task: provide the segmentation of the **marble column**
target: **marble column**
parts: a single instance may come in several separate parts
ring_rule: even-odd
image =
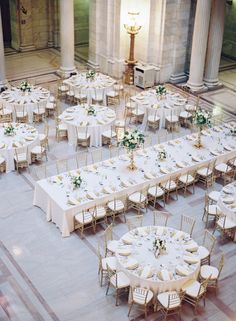
[[[70,73],[75,72],[76,70],[74,62],[74,0],[60,0],[60,37],[61,55],[61,59],[60,74],[61,74],[66,77],[70,75]]]
[[[0,89],[5,86],[6,86],[7,83],[6,79],[5,70],[5,65],[4,50],[3,33],[2,27],[1,10],[1,6],[0,9]]]
[[[213,0],[213,4],[211,16],[209,33],[207,50],[204,81],[208,87],[213,87],[219,85],[218,76],[222,47],[224,30],[224,22],[225,14],[226,2],[221,0]]]
[[[54,22],[54,2],[52,0],[48,0],[48,31],[48,47],[53,47],[54,44],[53,39]]]
[[[189,79],[187,84],[192,91],[200,91],[204,88],[203,79],[204,70],[205,64],[206,53],[210,18],[211,10],[211,6],[212,0],[197,0],[197,4],[194,24],[194,28],[192,44]]]
[[[19,50],[24,52],[26,51],[30,51],[35,49],[34,43],[33,26],[32,8],[32,4],[31,0],[22,0],[20,3],[20,8],[19,12],[20,18],[19,24],[20,22],[20,45]]]

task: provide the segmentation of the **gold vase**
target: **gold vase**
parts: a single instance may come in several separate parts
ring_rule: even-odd
[[[202,130],[200,127],[198,134],[197,141],[194,146],[199,149],[203,147],[203,145],[201,141]]]
[[[130,163],[128,167],[128,169],[132,171],[137,169],[137,168],[134,161],[134,152],[135,151],[131,150],[129,152]]]

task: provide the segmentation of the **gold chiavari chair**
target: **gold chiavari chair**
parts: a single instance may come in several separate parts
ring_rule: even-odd
[[[86,127],[81,127],[79,130],[77,126],[76,128],[77,138],[76,147],[76,151],[78,147],[79,146],[86,147],[87,151],[90,144],[90,134],[88,132],[88,126],[84,126]]]
[[[45,108],[46,114],[47,118],[48,117],[55,114],[57,109],[57,101],[53,102],[49,101],[46,104]]]
[[[43,165],[35,167],[37,180],[39,180],[47,178],[48,174],[47,171],[47,167],[44,163]]]
[[[128,292],[130,286],[130,282],[129,279],[123,271],[116,272],[110,269],[110,268],[107,264],[108,279],[108,283],[106,293],[107,296],[110,286],[111,286],[115,289],[116,297],[116,306],[118,306],[118,303],[119,297],[124,290]]]
[[[126,222],[125,209],[125,205],[123,201],[119,199],[114,198],[113,200],[108,202],[107,205],[108,211],[107,215],[108,217],[112,217],[112,223],[114,224],[115,219],[119,214],[119,216],[123,214],[124,218],[124,222]]]
[[[115,144],[117,136],[116,130],[115,126],[111,126],[109,130],[106,130],[106,131],[102,133],[102,145],[108,145],[110,146]]]
[[[75,91],[74,102],[77,104],[86,104],[87,102],[87,96],[86,92],[83,92],[82,88],[76,88]]]
[[[44,120],[46,116],[46,112],[45,107],[41,105],[38,102],[37,107],[37,108],[33,110],[33,122],[37,123],[42,121]]]
[[[148,189],[147,198],[148,196],[148,203],[154,204],[153,205],[154,209],[158,200],[162,200],[164,206],[165,208],[165,191],[158,185],[160,184],[156,184]]]
[[[188,171],[186,174],[179,176],[177,183],[178,185],[178,189],[183,189],[184,191],[184,196],[186,196],[186,192],[187,192],[189,186],[192,186],[192,192],[194,195],[195,191],[195,187],[196,175],[196,171]]]
[[[178,187],[177,182],[178,178],[174,178],[170,177],[169,179],[160,183],[160,187],[165,191],[166,199],[167,202],[169,199],[170,193],[175,192],[176,200],[178,200]]]
[[[43,133],[40,133],[39,135],[39,139],[41,146],[49,150],[49,143],[48,139],[49,131],[49,126],[47,122],[44,122],[44,128]]]
[[[147,122],[146,126],[147,126],[155,130],[155,131],[159,129],[160,127],[160,117],[158,115],[158,110],[156,109],[154,113],[155,114],[151,113],[150,114],[150,109],[148,109],[147,112]]]
[[[88,210],[86,211],[83,210],[83,211],[79,213],[74,216],[74,230],[79,229],[81,236],[82,240],[84,237],[84,232],[86,229],[90,229],[92,228],[95,233],[94,219],[93,215]]]
[[[84,152],[82,153],[78,153],[76,156],[76,162],[77,168],[83,167],[88,165],[88,153],[84,153]]]
[[[8,109],[3,107],[0,111],[0,123],[9,123],[13,121],[13,115],[12,111]]]
[[[105,256],[106,258],[108,254],[112,254],[112,255],[116,252],[118,245],[118,241],[113,239],[113,226],[111,223],[106,229],[103,234],[102,237],[102,238],[104,242]]]
[[[29,167],[28,158],[28,149],[25,150],[27,151],[14,149],[14,160],[15,168],[19,173],[19,169],[27,168]]]
[[[24,109],[26,109],[25,104],[21,105],[14,105],[14,110],[16,118],[16,122],[21,123],[28,123],[29,119],[27,111]]]
[[[181,321],[181,318],[182,301],[184,297],[184,292],[182,291],[179,292],[173,291],[169,292],[164,292],[157,295],[157,310],[160,310],[164,318],[163,321],[166,321],[167,317],[171,315],[178,315]]]
[[[106,95],[106,102],[107,106],[116,106],[120,104],[120,96],[119,91],[116,91],[113,85],[113,89],[107,92]]]
[[[147,315],[148,307],[154,302],[152,302],[154,295],[152,291],[148,289],[139,287],[134,287],[136,288],[131,288],[131,299],[129,305],[128,318],[130,315],[131,311],[134,304],[137,305],[138,305],[139,309],[144,310],[145,317],[145,321],[147,319]]]
[[[219,261],[218,267],[213,266],[209,265],[202,265],[200,269],[199,277],[200,281],[202,281],[208,279],[208,283],[207,287],[215,288],[216,292],[217,291],[218,283],[219,278],[224,265],[224,254],[222,254]]]
[[[112,256],[107,257],[103,257],[101,253],[100,247],[98,245],[98,249],[97,256],[98,254],[99,264],[98,273],[100,277],[100,285],[102,288],[103,284],[103,280],[108,277],[107,272],[107,266],[109,267],[111,271],[115,272],[116,270],[117,265],[117,261],[116,257]]]
[[[68,85],[67,85],[61,81],[59,83],[58,90],[57,94],[59,98],[65,98],[67,93],[69,90],[69,89]]]
[[[157,211],[153,211],[153,225],[156,226],[167,226],[167,222],[169,218],[169,213],[163,211],[159,211],[155,210]]]
[[[211,204],[216,204],[218,201],[221,193],[218,191],[212,190],[208,195],[210,205]]]
[[[56,163],[57,174],[60,174],[64,172],[68,172],[69,170],[68,164],[68,160],[66,159],[62,160],[57,160]]]
[[[236,225],[235,221],[234,221],[225,215],[223,214],[221,214],[216,221],[215,227],[213,233],[214,234],[217,229],[221,234],[222,241],[225,238],[226,236],[231,238],[232,240],[235,236],[236,229]]]
[[[182,288],[182,289],[184,292],[184,296],[183,300],[186,302],[187,302],[193,306],[194,308],[194,312],[196,313],[199,303],[202,299],[204,302],[204,308],[205,306],[205,298],[207,289],[208,281],[209,283],[209,278],[207,279],[202,281],[202,282],[191,280],[185,284]]]
[[[127,217],[126,219],[126,223],[128,227],[129,231],[130,231],[139,227],[142,227],[143,221],[143,215],[138,215],[136,216]]]
[[[38,161],[36,162],[41,161],[42,161],[44,156],[47,161],[47,155],[46,148],[44,148],[44,147],[40,145],[37,145],[35,146],[31,149],[31,161],[32,163]]]
[[[91,152],[92,162],[93,164],[98,163],[103,161],[103,149],[101,148],[94,150]]]
[[[203,241],[202,245],[199,246],[198,250],[201,261],[201,265],[210,264],[211,256],[216,240],[216,239],[213,234],[212,234],[207,230],[205,230],[204,235]]]
[[[143,109],[139,107],[138,108],[138,103],[135,108],[131,110],[131,119],[133,118],[135,123],[142,123],[144,116],[145,113]]]
[[[6,162],[5,157],[4,159],[1,155],[0,158],[0,173],[6,172]]]
[[[135,192],[129,195],[128,196],[127,201],[127,205],[128,209],[132,208],[138,211],[138,213],[139,215],[142,209],[148,210],[147,209],[148,201],[147,194],[148,188],[146,188],[140,191],[136,192]]]
[[[107,221],[106,210],[104,206],[95,206],[91,211],[93,217],[94,225],[94,230],[96,233],[96,227],[98,224],[105,223],[107,226]]]
[[[208,225],[208,223],[210,218],[213,218],[214,222],[215,223],[219,215],[221,215],[221,211],[217,204],[211,204],[211,203],[208,192],[207,194],[206,192],[205,199],[204,211],[202,219],[203,221],[206,220],[205,227],[206,229]]]
[[[180,230],[186,233],[188,233],[191,237],[192,235],[195,223],[196,222],[194,218],[184,215],[181,215],[181,217]]]
[[[72,104],[74,103],[75,93],[73,86],[69,86],[68,89],[68,91],[66,93],[66,101],[71,104]]]
[[[170,115],[165,116],[165,127],[169,132],[178,131],[179,131],[179,120],[178,116],[174,114],[172,110],[170,111]]]
[[[214,184],[215,177],[214,176],[215,161],[216,163],[215,159],[214,161],[209,162],[207,166],[201,167],[198,169],[197,170],[196,180],[201,182],[208,188]]]
[[[91,96],[92,96],[92,104],[101,105],[103,105],[104,97],[104,89],[98,88],[94,88],[94,89]]]
[[[187,128],[190,127],[191,123],[192,123],[192,119],[193,117],[191,113],[185,110],[182,110],[179,115],[179,120],[180,126],[187,127]]]
[[[215,166],[215,172],[216,178],[222,177],[223,181],[224,186],[229,179],[231,182],[234,173],[233,169],[228,162],[226,163],[220,163]]]
[[[61,122],[61,120],[57,117],[55,118],[56,128],[56,139],[58,143],[61,138],[68,138],[68,133],[67,126],[66,124]]]
[[[127,117],[131,117],[131,112],[136,108],[136,104],[135,103],[130,97],[128,94],[125,94],[125,109],[126,115]]]

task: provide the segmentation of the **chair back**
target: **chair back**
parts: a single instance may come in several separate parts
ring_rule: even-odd
[[[176,308],[180,305],[181,301],[179,296],[178,293],[172,293],[168,294],[168,309]]]
[[[224,254],[222,254],[219,262],[218,269],[219,272],[218,277],[218,279],[220,275],[224,265]]]
[[[126,217],[126,221],[129,231],[130,231],[134,229],[142,226],[143,222],[143,215],[136,215],[138,216],[134,216],[127,218]]]
[[[91,153],[92,159],[92,163],[94,164],[100,162],[102,162],[103,158],[103,150],[104,149],[100,148],[98,149],[97,149],[91,152],[93,153]]]
[[[139,302],[143,305],[146,305],[147,303],[147,299],[149,292],[149,290],[145,288],[137,287],[131,290],[132,299],[134,298],[134,294],[138,302]]]
[[[189,234],[191,237],[195,223],[195,219],[191,217],[183,215],[181,215],[181,219],[180,230],[184,232]]]
[[[214,247],[216,241],[216,237],[207,230],[206,229],[204,233],[203,246],[206,247],[208,249],[209,253],[211,253]]]
[[[68,164],[68,160],[66,159],[64,160],[57,160],[56,162],[57,174],[64,173],[62,172],[67,172],[69,171]]]
[[[156,226],[166,226],[167,224],[168,219],[169,217],[169,213],[168,213],[164,211],[159,211],[155,210],[154,212],[153,210],[153,225]]]

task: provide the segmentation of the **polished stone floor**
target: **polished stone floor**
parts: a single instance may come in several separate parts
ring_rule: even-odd
[[[112,290],[108,296],[105,295],[105,287],[100,287],[97,274],[98,260],[96,254],[97,245],[106,225],[101,225],[95,235],[91,232],[86,232],[86,237],[82,240],[76,231],[68,238],[61,238],[61,234],[54,224],[46,222],[45,214],[39,209],[32,205],[35,174],[36,166],[31,166],[30,172],[23,172],[19,175],[14,172],[0,175],[0,321],[95,321],[118,321],[129,320],[127,316],[128,309],[126,296],[122,297],[120,306],[115,307],[115,301]],[[209,289],[207,296],[205,309],[201,304],[196,316],[191,307],[184,303],[182,317],[182,321],[236,321],[236,246],[232,241],[221,242],[219,234],[216,234],[217,241],[212,260],[212,264],[216,264],[222,252],[225,256],[225,263],[220,280],[217,294]],[[197,242],[201,243],[203,238],[204,224],[201,219],[203,211],[203,206],[205,191],[201,184],[197,184],[195,194],[188,194],[186,198],[180,193],[178,202],[171,198],[165,209],[170,213],[169,226],[178,228],[180,224],[180,215],[184,214],[194,217],[196,221],[193,237]],[[75,155],[75,150],[64,141],[56,144],[55,139],[54,121],[50,119],[50,150],[48,154],[48,164],[53,165],[56,159],[71,158]],[[113,230],[117,239],[127,231],[127,226],[118,218]],[[134,308],[130,320],[135,321],[141,321],[145,319],[141,311]],[[152,209],[148,208],[148,212],[144,214],[144,224],[152,224]],[[150,311],[148,321],[163,320],[161,314]],[[223,105],[221,111],[226,122],[234,116],[225,111]],[[200,103],[210,109],[214,107],[212,102],[204,100]],[[213,188],[219,191],[222,187],[222,182],[218,181]],[[154,133],[148,132],[155,142],[156,137]],[[186,130],[181,130],[180,136],[186,134]],[[62,103],[60,108],[64,109],[66,105]],[[42,125],[37,127],[42,131]],[[168,320],[178,320],[173,317]],[[131,211],[127,215],[134,215]],[[212,225],[208,228],[212,232]],[[104,148],[105,154],[109,152]]]

